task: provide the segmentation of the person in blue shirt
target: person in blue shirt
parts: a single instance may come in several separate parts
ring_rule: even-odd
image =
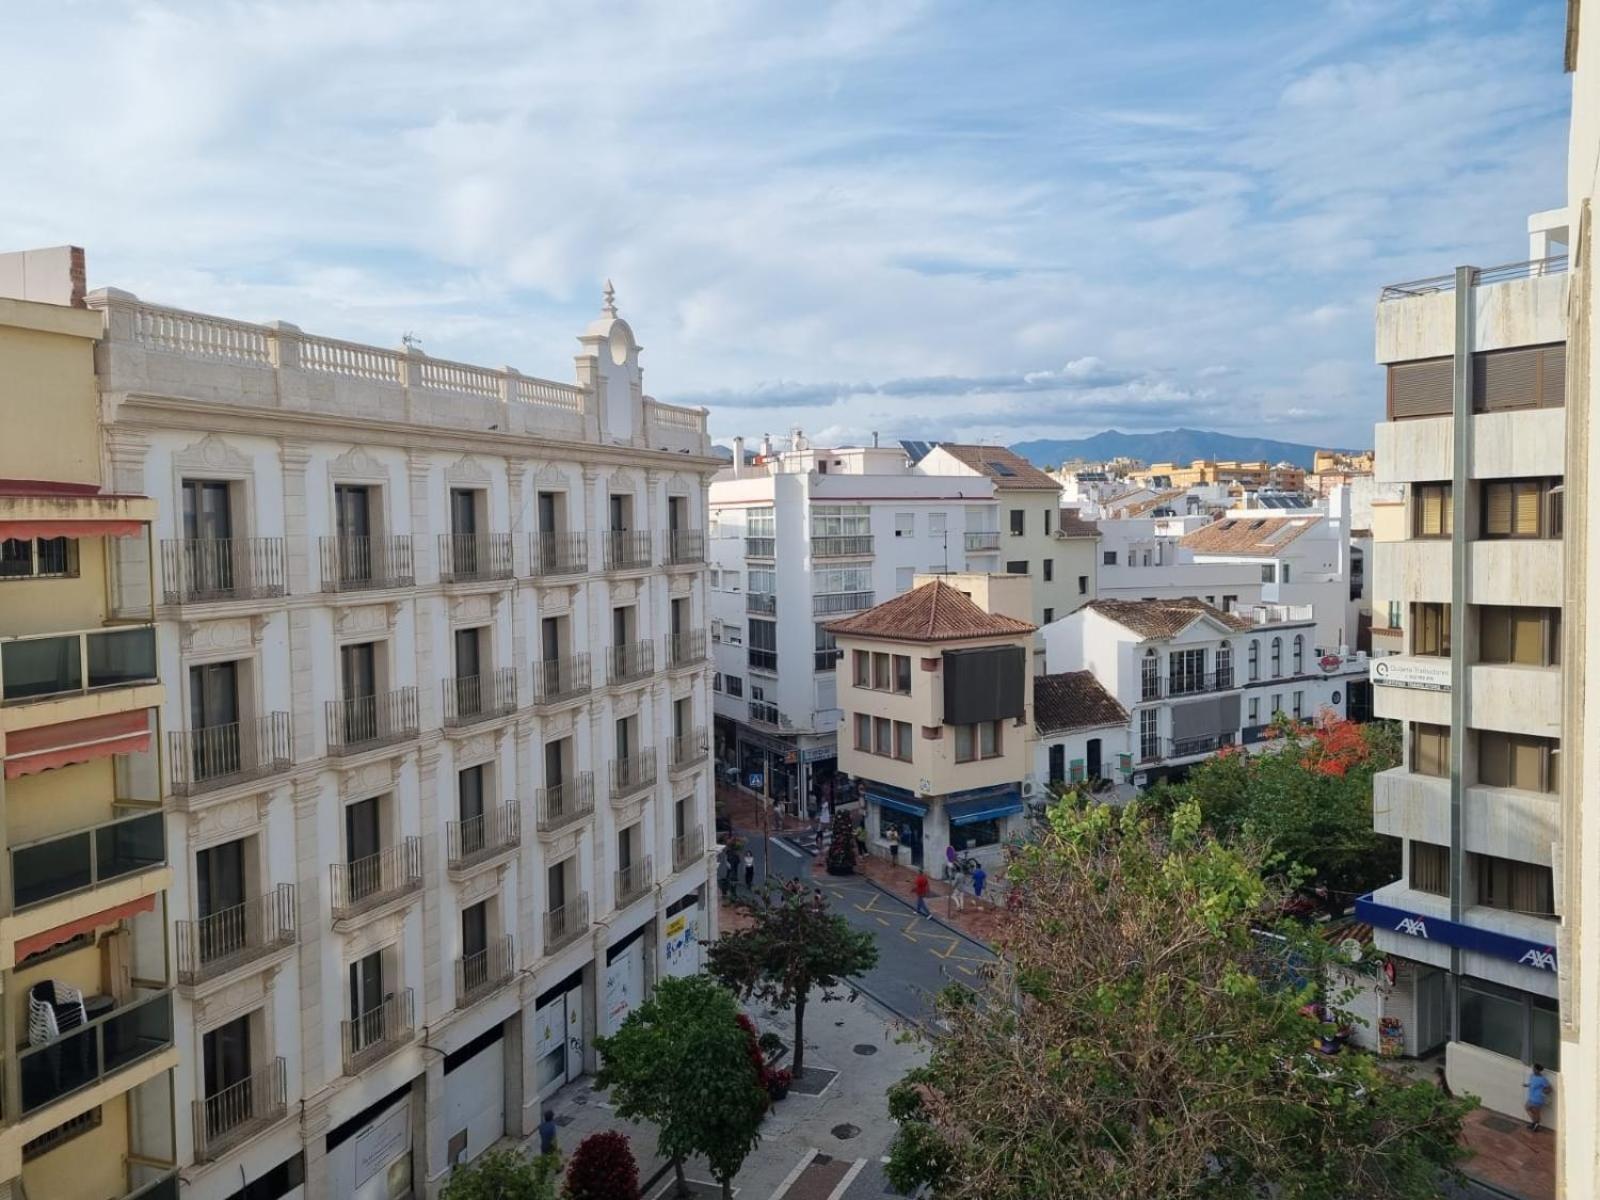
[[[1529,1131],[1537,1132],[1542,1129],[1541,1117],[1543,1109],[1553,1089],[1553,1084],[1544,1074],[1543,1064],[1535,1063],[1526,1084],[1526,1098],[1525,1109],[1530,1118]]]
[[[975,897],[982,898],[987,876],[980,862],[975,867],[972,876],[972,886]]]
[[[553,1110],[547,1109],[543,1113],[543,1118],[538,1127],[541,1155],[548,1155],[557,1153],[557,1127],[554,1117]]]

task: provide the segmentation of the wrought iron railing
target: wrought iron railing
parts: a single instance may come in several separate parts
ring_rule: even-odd
[[[578,532],[535,534],[531,536],[530,547],[531,572],[534,577],[550,577],[586,573],[588,569],[588,546],[586,534]]]
[[[647,855],[615,871],[614,880],[615,908],[620,909],[641,896],[650,888],[652,881],[652,856]]]
[[[444,723],[446,727],[459,727],[504,716],[515,711],[517,704],[516,676],[513,668],[502,668],[477,676],[447,678],[442,681],[444,704]]]
[[[703,662],[706,657],[706,631],[701,628],[684,633],[670,634],[665,638],[668,670],[690,667]]]
[[[520,808],[515,805],[500,805],[463,820],[447,822],[447,863],[451,869],[461,869],[520,845]]]
[[[561,783],[540,788],[536,793],[537,823],[540,833],[550,833],[566,827],[592,814],[594,810],[594,781],[592,772],[582,772]]]
[[[329,865],[332,915],[335,920],[342,920],[421,888],[422,884],[422,850],[420,837],[410,836],[397,845],[384,848],[377,853],[349,862],[336,862]]]
[[[406,988],[390,996],[374,1007],[358,1015],[355,1019],[340,1021],[344,1075],[355,1075],[410,1041],[414,1033],[414,1018],[413,989]]]
[[[698,825],[686,828],[682,834],[675,836],[672,840],[672,854],[674,871],[680,871],[704,857],[704,829]]]
[[[173,731],[169,736],[169,763],[173,794],[185,797],[288,771],[292,765],[291,721],[288,712],[274,712],[250,722],[240,722],[186,731]]]
[[[608,683],[615,685],[632,682],[646,678],[655,673],[655,643],[648,641],[638,641],[613,645],[607,649],[607,669]]]
[[[825,536],[812,536],[811,541],[811,553],[813,558],[833,558],[863,556],[873,554],[874,539],[872,535],[829,535]]]
[[[284,883],[260,896],[193,920],[177,920],[177,980],[182,985],[191,986],[216,977],[293,944],[297,941],[296,890],[294,884]]]
[[[484,950],[457,958],[455,966],[457,1008],[465,1008],[510,980],[516,971],[516,965],[513,936],[508,934],[491,940]]]
[[[378,694],[324,702],[328,752],[333,755],[344,755],[415,738],[420,734],[417,687],[409,686]]]
[[[610,767],[612,800],[617,801],[624,800],[653,785],[657,779],[657,764],[655,748],[651,747],[632,754],[611,760]]]
[[[382,537],[333,535],[320,538],[321,579],[323,591],[340,592],[410,587],[415,583],[413,548],[411,535],[395,535]]]
[[[536,705],[553,704],[580,696],[590,691],[592,683],[590,655],[585,652],[558,658],[535,661],[532,665],[534,693],[533,701]]]
[[[197,1162],[212,1161],[260,1130],[287,1115],[286,1063],[284,1057],[278,1057],[266,1066],[222,1089],[192,1103],[193,1113],[195,1156]]]
[[[602,534],[604,568],[608,571],[644,569],[652,566],[653,537],[649,530],[606,530]]]
[[[165,604],[172,605],[281,597],[287,593],[287,559],[284,537],[260,537],[224,539],[164,539],[161,544],[163,598]]]
[[[438,539],[440,581],[444,583],[463,583],[510,579],[514,572],[511,534],[439,534]]]
[[[580,893],[562,905],[551,909],[545,913],[543,922],[545,951],[548,955],[569,944],[586,931],[589,925],[589,901],[587,893]]]
[[[669,740],[670,765],[673,770],[682,770],[693,766],[705,760],[708,754],[706,730],[704,726],[696,726]]]
[[[667,565],[688,565],[702,563],[706,558],[706,542],[704,532],[699,530],[668,530]]]

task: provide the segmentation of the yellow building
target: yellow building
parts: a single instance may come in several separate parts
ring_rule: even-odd
[[[159,786],[157,706],[161,703],[147,566],[133,591],[147,602],[142,613],[124,603],[111,560],[147,565],[152,501],[103,489],[94,357],[101,316],[70,304],[0,297],[0,460],[0,836],[0,1033],[6,1040],[0,1113],[0,1195],[56,1200],[176,1197],[172,1073],[179,1057],[174,1045],[166,890],[171,880]]]
[[[1285,463],[1275,465],[1262,461],[1212,460],[1194,460],[1186,466],[1170,462],[1156,463],[1145,469],[1131,474],[1130,478],[1155,486],[1179,489],[1215,484],[1232,485],[1247,489],[1269,488],[1286,491],[1304,490],[1306,475],[1304,469]]]
[[[900,863],[942,866],[947,844],[983,859],[995,859],[1022,811],[1021,782],[1029,776],[1033,699],[1032,644],[1036,627],[1022,615],[1033,611],[1027,576],[962,574],[936,577],[868,611],[826,626],[837,639],[843,673],[837,698],[844,715],[839,740],[839,767],[855,779],[865,800],[869,834],[879,853],[886,852],[891,829],[898,838]]]

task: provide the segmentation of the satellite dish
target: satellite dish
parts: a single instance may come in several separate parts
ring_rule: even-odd
[[[1349,962],[1356,963],[1361,960],[1363,953],[1363,947],[1360,941],[1352,937],[1344,939],[1340,944],[1340,951]]]

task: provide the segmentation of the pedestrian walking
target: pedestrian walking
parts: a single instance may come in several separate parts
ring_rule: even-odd
[[[861,821],[855,825],[854,834],[860,856],[865,857],[869,854],[868,837],[864,816]]]
[[[1542,1112],[1553,1089],[1553,1084],[1544,1073],[1543,1064],[1535,1063],[1526,1084],[1526,1098],[1525,1109],[1530,1119],[1528,1129],[1534,1133],[1542,1129]]]
[[[930,882],[925,872],[919,869],[918,873],[913,885],[913,890],[916,900],[916,912],[924,918],[931,919],[932,914],[927,905],[926,899],[930,889]]]
[[[557,1127],[552,1109],[545,1109],[538,1127],[541,1155],[553,1155],[558,1153],[557,1136]]]
[[[830,831],[832,819],[832,813],[831,806],[827,801],[823,801],[819,807],[818,814],[818,822],[824,835],[827,835]]]
[[[726,857],[719,855],[717,859],[717,881],[720,895],[724,898],[728,898],[729,892],[730,870]]]
[[[753,891],[755,872],[755,860],[752,852],[747,849],[743,858],[744,882],[747,890]]]
[[[886,840],[888,844],[892,865],[898,866],[898,854],[900,843],[900,836],[897,826],[891,825],[886,833]]]
[[[945,854],[945,877],[947,881],[953,880],[957,873],[957,867],[958,857],[956,849],[953,843],[947,843]]]
[[[972,874],[972,886],[975,897],[981,900],[986,882],[987,876],[982,864],[977,863]]]
[[[1438,1091],[1446,1098],[1453,1098],[1454,1093],[1447,1080],[1446,1071],[1443,1066],[1437,1066],[1435,1070],[1435,1085]]]

